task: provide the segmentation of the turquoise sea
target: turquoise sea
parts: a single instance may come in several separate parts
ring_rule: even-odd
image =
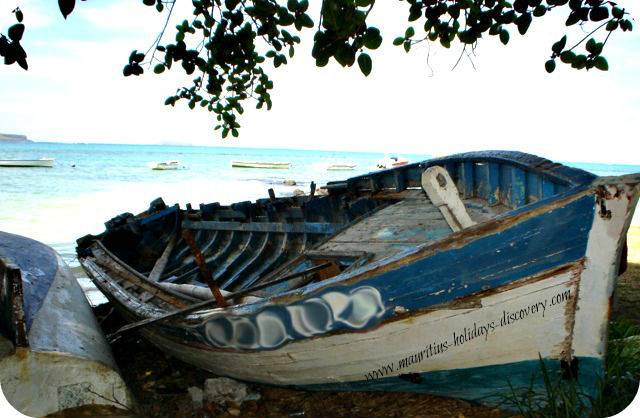
[[[308,191],[310,182],[315,181],[318,185],[374,170],[376,162],[384,157],[382,153],[317,151],[282,149],[263,149],[146,145],[76,144],[35,142],[20,144],[0,144],[0,159],[35,159],[43,157],[55,158],[55,168],[0,168],[0,230],[28,236],[51,245],[72,265],[77,265],[74,254],[74,239],[89,233],[100,233],[103,228],[103,222],[122,212],[137,213],[147,208],[150,201],[161,196],[167,204],[205,203],[217,201],[226,203],[267,197],[267,188],[273,188],[277,195],[292,194],[296,188]],[[640,165],[621,165],[564,162],[569,165],[585,169],[599,175],[618,175],[640,171]],[[285,161],[293,163],[289,170],[240,169],[230,167],[233,160]],[[173,171],[154,171],[149,168],[150,161],[179,160],[185,168]],[[358,165],[354,171],[326,171],[326,165],[348,162]],[[412,162],[428,159],[429,155],[403,155]],[[296,180],[297,186],[284,186],[283,180]]]

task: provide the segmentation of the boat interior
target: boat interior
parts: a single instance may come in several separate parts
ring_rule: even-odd
[[[595,177],[589,173],[566,167],[532,155],[510,152],[485,152],[464,154],[412,164],[326,184],[326,194],[321,196],[312,188],[310,195],[278,198],[269,190],[269,198],[226,205],[214,203],[180,209],[178,205],[167,207],[161,199],[153,201],[149,210],[138,215],[123,214],[106,222],[106,232],[98,236],[86,236],[77,241],[79,258],[90,276],[102,278],[141,303],[154,305],[165,310],[212,298],[211,282],[221,289],[224,295],[249,293],[254,297],[268,297],[332,277],[374,261],[380,261],[407,249],[430,245],[470,225],[481,223],[524,206],[559,194],[572,187],[589,182]],[[442,170],[432,175],[436,191],[425,186],[425,175],[433,166]],[[454,190],[449,194],[441,193],[445,187]]]

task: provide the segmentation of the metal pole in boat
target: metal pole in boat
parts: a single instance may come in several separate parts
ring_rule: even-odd
[[[228,304],[212,276],[205,259],[202,253],[196,243],[192,232],[188,229],[184,229],[182,232],[183,237],[190,248],[196,263],[198,265],[201,277],[210,289],[219,307],[227,307]]]

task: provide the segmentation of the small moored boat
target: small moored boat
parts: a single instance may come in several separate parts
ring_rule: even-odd
[[[155,200],[149,210],[138,215],[124,214],[107,222],[105,233],[78,239],[77,256],[91,279],[131,322],[112,336],[135,330],[169,354],[215,373],[243,380],[321,390],[376,390],[421,392],[466,399],[496,405],[512,389],[545,392],[540,363],[544,362],[550,378],[572,375],[586,393],[593,393],[603,370],[610,305],[616,277],[624,268],[624,240],[640,191],[640,174],[604,178],[531,155],[515,152],[493,151],[461,154],[406,165],[327,184],[328,194],[265,199],[226,206],[214,203],[184,210]]]
[[[239,168],[247,168],[270,169],[289,169],[292,163],[286,162],[272,162],[250,161],[232,161],[232,167]]]
[[[342,164],[330,164],[327,166],[327,170],[332,171],[347,171],[354,170],[356,166],[356,164],[349,163],[346,163]]]
[[[53,167],[55,159],[51,158],[39,158],[41,159],[25,160],[14,159],[4,160],[0,160],[0,167],[44,167],[49,168]]]
[[[180,161],[172,160],[173,161],[155,162],[150,163],[150,166],[152,170],[176,170],[184,167],[180,164]]]
[[[0,383],[5,397],[15,409],[29,416],[43,416],[58,413],[68,416],[99,416],[128,415],[126,409],[132,407],[132,398],[120,375],[106,340],[80,287],[68,267],[50,247],[30,239],[0,231]]]
[[[390,156],[386,154],[384,158],[377,162],[376,168],[381,169],[387,169],[409,164],[409,160],[395,155]]]

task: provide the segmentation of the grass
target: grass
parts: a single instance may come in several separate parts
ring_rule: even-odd
[[[528,389],[521,392],[512,387],[509,393],[503,396],[503,407],[517,411],[523,418],[601,418],[613,416],[626,408],[634,398],[638,390],[638,383],[640,379],[640,328],[633,322],[623,319],[618,321],[612,321],[609,327],[609,341],[606,360],[606,369],[604,374],[597,382],[595,394],[590,394],[574,379],[563,379],[551,372],[544,361],[540,360],[540,369],[545,389],[541,391],[534,390],[534,376]]]

